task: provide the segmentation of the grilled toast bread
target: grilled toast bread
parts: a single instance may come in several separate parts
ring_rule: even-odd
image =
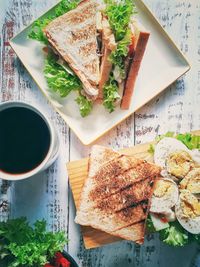
[[[99,57],[97,53],[98,48],[96,35],[97,31],[97,11],[98,5],[97,1],[91,0],[87,0],[81,2],[76,9],[74,9],[55,19],[46,26],[44,32],[49,42],[52,46],[57,52],[69,65],[82,82],[84,88],[87,95],[94,97],[98,95],[98,90],[97,86],[99,82],[100,76],[99,63]]]
[[[122,155],[110,149],[98,146],[93,146],[90,157],[89,164],[89,173],[82,190],[75,220],[78,224],[90,226],[108,233],[114,235],[141,243],[144,238],[145,228],[145,223],[148,213],[151,198],[153,191],[153,186],[154,182],[160,174],[160,168],[155,165],[133,157]]]

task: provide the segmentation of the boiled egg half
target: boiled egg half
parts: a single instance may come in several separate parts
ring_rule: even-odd
[[[179,222],[182,226],[185,229],[189,232],[193,234],[199,234],[200,232],[200,202],[196,196],[192,194],[189,190],[181,190],[180,196],[178,201],[175,207],[175,213],[177,218]]]
[[[151,202],[150,212],[164,214],[168,216],[173,214],[172,213],[171,208],[174,207],[178,200],[179,194],[178,188],[176,184],[173,180],[165,178],[161,178],[155,182],[155,185],[153,194]]]

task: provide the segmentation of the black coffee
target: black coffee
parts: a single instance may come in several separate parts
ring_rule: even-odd
[[[41,163],[47,154],[49,149],[50,143],[50,136],[49,129],[42,117],[33,111],[23,107],[11,107],[13,108],[8,108],[0,112],[0,170],[7,173],[14,174],[22,174],[34,169],[36,167]]]

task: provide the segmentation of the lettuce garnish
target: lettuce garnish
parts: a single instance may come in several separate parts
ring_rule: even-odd
[[[113,76],[114,75],[110,75],[110,77],[107,83],[105,84],[103,94],[103,100],[104,98],[103,104],[105,107],[110,113],[114,111],[115,107],[114,103],[115,105],[116,100],[120,98],[118,91],[118,85]]]
[[[90,114],[91,111],[93,106],[92,105],[92,101],[89,100],[84,96],[80,94],[79,97],[77,97],[76,101],[79,106],[79,110],[82,117],[85,117]]]
[[[118,66],[120,73],[121,78],[124,79],[126,78],[125,67],[125,59],[128,54],[129,50],[129,46],[131,42],[131,31],[129,30],[127,30],[126,35],[119,41],[117,45],[117,49],[111,53],[110,58],[111,63],[112,61],[113,66]]]
[[[184,246],[189,243],[189,239],[190,233],[185,230],[178,222],[179,221],[174,221],[176,222],[171,222],[169,227],[160,231],[159,232],[159,236],[161,241],[168,245],[177,247]]]
[[[79,79],[74,75],[69,74],[62,66],[57,63],[57,59],[56,58],[53,54],[49,53],[46,60],[45,59],[44,75],[47,81],[49,88],[59,93],[61,97],[66,97],[71,91],[80,90],[81,88],[81,83]]]
[[[105,0],[106,6],[105,14],[108,18],[110,25],[115,37],[116,43],[117,41],[117,46],[116,50],[112,52],[110,56],[110,60],[112,63],[114,68],[117,66],[120,72],[120,79],[126,79],[125,66],[125,58],[127,57],[129,50],[129,46],[131,43],[131,32],[129,28],[129,24],[131,16],[135,13],[135,6],[132,0],[123,0],[119,1],[113,0]],[[104,105],[110,112],[114,111],[116,99],[119,98],[118,91],[118,83],[113,79],[113,75],[111,72],[109,82],[104,86]]]
[[[36,267],[43,266],[47,263],[54,257],[55,253],[59,251],[63,251],[64,246],[68,240],[67,239],[64,232],[58,232],[54,233],[46,231],[46,222],[43,220],[35,222],[34,226],[30,226],[27,221],[25,217],[15,219],[11,219],[5,222],[0,222],[0,266],[21,267]]]
[[[82,90],[82,85],[78,77],[66,71],[64,67],[58,63],[57,64],[57,59],[55,55],[53,53],[49,53],[45,61],[44,74],[45,77],[48,84],[49,88],[56,92],[58,92],[61,97],[65,97],[72,91],[78,91],[79,95],[76,100],[76,102],[79,106],[80,113],[82,117],[88,116],[92,109],[92,102],[85,97],[80,94],[81,88]]]
[[[108,18],[111,27],[115,36],[115,38],[117,42],[123,39],[126,35],[131,16],[135,13],[135,6],[132,0],[123,0],[119,1],[113,0],[105,0],[106,6],[106,10],[105,12]]]

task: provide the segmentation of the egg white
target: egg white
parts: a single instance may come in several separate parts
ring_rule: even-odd
[[[200,216],[193,218],[184,218],[183,215],[183,211],[181,207],[181,201],[179,200],[176,205],[175,207],[175,211],[176,217],[177,219],[184,229],[193,234],[200,234]]]
[[[168,137],[166,137],[159,141],[155,148],[154,156],[154,160],[155,164],[159,165],[160,167],[165,168],[166,166],[166,160],[170,154],[178,150],[183,150],[189,153],[190,150],[180,141],[174,138]]]
[[[158,197],[153,194],[151,201],[150,212],[156,213],[167,214],[165,215],[171,214],[171,208],[174,207],[178,200],[179,194],[178,186],[176,184],[173,180],[165,178],[164,178],[161,180],[169,182],[173,184],[173,190],[169,193],[171,194],[165,194],[164,196],[160,197]]]

